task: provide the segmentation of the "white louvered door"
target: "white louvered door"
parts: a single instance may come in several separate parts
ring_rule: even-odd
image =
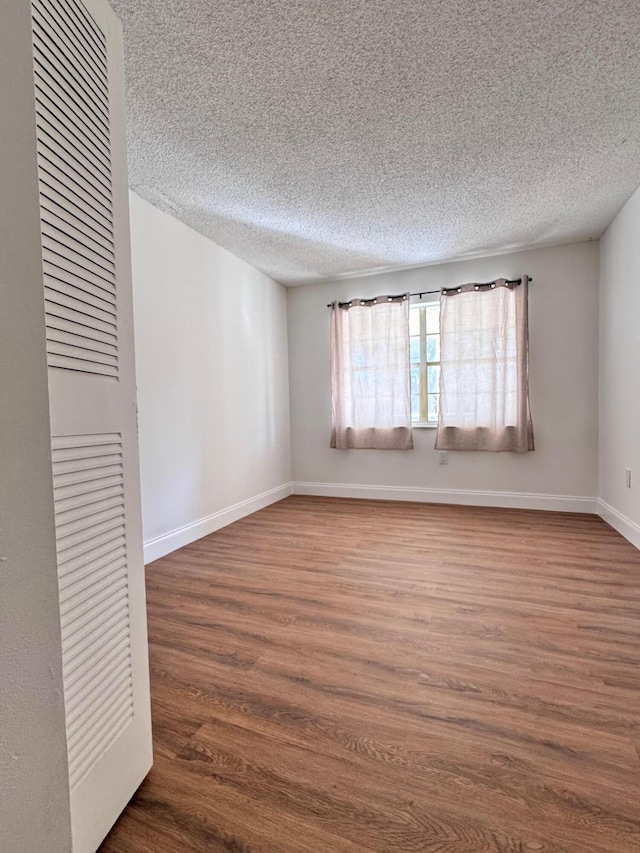
[[[32,0],[34,72],[53,467],[67,739],[74,853],[93,853],[152,765],[145,601],[140,508],[124,115],[122,41],[119,23],[104,0]]]

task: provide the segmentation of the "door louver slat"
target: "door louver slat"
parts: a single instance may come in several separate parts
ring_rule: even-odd
[[[125,547],[125,536],[119,535],[103,544],[97,546],[90,551],[77,557],[68,560],[66,564],[66,573],[64,577],[59,579],[59,583],[60,589],[64,588],[67,584],[73,582],[79,575],[82,571],[88,571],[100,560],[108,555],[112,555],[112,559],[116,560],[121,548]]]
[[[57,203],[71,209],[75,208],[84,218],[87,224],[94,228],[102,229],[102,233],[110,239],[112,238],[112,221],[104,217],[89,203],[63,183],[54,175],[47,172],[41,160],[39,164],[39,182],[42,196],[49,199],[53,198]]]
[[[75,569],[69,569],[64,579],[59,581],[61,601],[68,590],[81,582],[90,575],[99,571],[108,564],[119,565],[121,558],[126,557],[126,548],[121,544],[112,544],[100,555],[89,561],[84,561]]]
[[[36,119],[42,121],[43,126],[52,133],[56,132],[61,137],[65,138],[69,144],[76,152],[80,151],[85,158],[90,161],[99,173],[108,181],[110,172],[110,162],[109,151],[96,144],[96,139],[79,123],[73,120],[72,116],[61,108],[60,101],[54,93],[47,89],[41,79],[37,76],[38,72],[36,68],[36,87],[38,98],[36,105]]]
[[[50,340],[63,344],[69,344],[91,353],[91,356],[83,354],[84,357],[103,356],[108,363],[117,363],[117,347],[115,343],[108,343],[109,336],[101,332],[93,338],[84,332],[92,330],[81,324],[68,324],[48,315]],[[70,325],[77,331],[71,332],[65,331]]]
[[[69,118],[73,124],[81,128],[91,141],[91,147],[96,147],[102,151],[103,155],[110,159],[109,139],[100,125],[94,126],[91,115],[87,113],[80,98],[70,101],[67,92],[58,83],[49,72],[47,64],[39,54],[34,52],[34,72],[38,89],[42,89],[44,93],[54,104],[58,105],[64,116]]]
[[[69,561],[84,556],[94,551],[95,547],[112,542],[119,537],[124,535],[124,525],[118,524],[113,527],[95,534],[93,538],[86,536],[82,539],[79,539],[67,547],[58,549],[59,556]]]
[[[93,90],[91,86],[92,81],[83,80],[76,71],[73,63],[69,63],[56,45],[46,38],[46,34],[38,24],[37,18],[34,18],[34,58],[40,67],[56,84],[60,90],[74,97],[87,121],[97,123],[99,132],[104,135],[108,121],[107,117],[108,107],[101,101],[98,88],[94,83]]]
[[[115,292],[106,290],[81,279],[80,277],[49,260],[43,259],[45,286],[54,291],[63,293],[74,299],[87,302],[110,312],[116,318]]]
[[[66,49],[71,51],[81,65],[87,68],[87,71],[93,75],[97,84],[107,88],[106,43],[95,43],[89,47],[83,33],[78,27],[76,22],[66,11],[70,5],[77,8],[75,1],[70,4],[60,3],[55,0],[48,0],[47,4],[39,0],[33,0],[34,19],[39,14],[47,33],[55,34],[57,40],[63,44]]]
[[[38,114],[37,120],[44,144],[53,151],[59,152],[63,150],[68,152],[75,162],[77,167],[85,173],[89,172],[98,183],[103,187],[108,196],[109,190],[108,176],[100,166],[82,145],[78,146],[72,134],[67,127],[60,127],[57,122],[41,120]]]
[[[72,178],[76,181],[80,178],[86,188],[87,183],[91,187],[95,182],[95,192],[99,200],[107,210],[111,211],[109,188],[104,182],[99,171],[95,168],[90,160],[80,153],[76,153],[72,144],[67,139],[57,140],[49,129],[43,128],[41,121],[38,125],[40,137],[38,145],[44,157],[48,157],[50,161],[58,165],[65,164]]]
[[[117,315],[109,304],[92,295],[84,294],[82,300],[78,295],[72,296],[69,289],[74,286],[47,275],[46,285],[49,289],[49,297],[52,305],[47,307],[51,313],[56,313],[59,308],[74,310],[80,314],[85,314],[96,319],[115,330],[117,326]]]
[[[41,205],[49,214],[48,221],[56,225],[56,219],[80,233],[105,249],[109,252],[113,253],[113,245],[109,237],[109,233],[96,220],[90,220],[86,213],[74,207],[67,198],[63,207],[60,203],[61,199],[57,201],[50,197],[45,186],[41,184]]]
[[[119,363],[111,169],[109,97],[105,38],[80,2],[73,0],[32,0],[37,143],[41,208],[48,363],[50,368],[101,376],[118,381]],[[58,486],[67,485],[61,476]]]
[[[83,372],[98,372],[103,375],[114,375],[117,371],[117,365],[114,356],[99,351],[97,347],[93,350],[83,349],[79,342],[58,340],[59,336],[54,330],[50,330],[51,340],[48,345],[48,352],[51,358],[65,356],[69,362],[67,369]]]
[[[89,80],[79,75],[75,64],[66,63],[64,57],[64,48],[56,43],[51,43],[46,37],[46,31],[38,20],[36,11],[34,18],[34,46],[42,58],[42,62],[47,62],[54,66],[64,63],[57,73],[61,74],[70,85],[82,91],[87,102],[93,103],[106,119],[108,115],[108,100],[106,86],[101,86],[98,79]]]
[[[95,270],[96,274],[113,280],[116,275],[111,257],[106,257],[103,249],[90,238],[78,239],[75,235],[68,233],[73,229],[64,229],[49,222],[48,217],[42,223],[42,235],[56,244],[51,248],[58,253],[61,251],[60,247],[79,258],[83,264],[89,263],[91,268]]]
[[[115,338],[115,331],[116,327],[111,318],[111,322],[100,319],[98,309],[92,309],[88,306],[84,306],[82,311],[66,306],[64,302],[64,297],[56,292],[50,295],[46,313],[52,318],[51,323],[55,323],[53,318],[60,320],[95,329],[111,335]]]
[[[79,5],[71,0],[53,0],[54,5],[61,9],[70,21],[72,25],[78,29],[83,41],[89,48],[93,50],[97,49],[96,57],[101,64],[106,76],[106,64],[104,61],[106,42],[104,34],[96,24],[92,17],[86,11],[84,7]]]
[[[38,140],[38,161],[43,172],[56,179],[64,188],[85,201],[95,213],[102,217],[111,225],[112,210],[109,203],[92,183],[84,178],[77,170],[73,168],[73,164],[65,161],[54,151],[47,148],[46,143]]]
[[[103,366],[100,370],[95,363],[80,359],[74,356],[67,356],[53,352],[49,348],[48,352],[49,360],[49,366],[82,373],[96,374],[111,377],[117,380],[118,376],[118,368]]]
[[[74,668],[69,670],[69,684],[75,684],[75,680],[85,677],[86,673],[96,669],[113,652],[129,641],[129,630],[125,630],[118,632],[114,632],[106,643],[100,638],[88,645],[81,655],[78,655],[74,663]]]
[[[74,663],[78,657],[86,651],[88,645],[98,641],[103,642],[106,638],[111,636],[111,632],[115,631],[115,626],[120,626],[120,616],[118,607],[108,609],[97,618],[94,623],[85,628],[74,637],[74,643],[63,643],[63,651],[65,658]]]
[[[96,613],[101,611],[112,603],[127,600],[127,579],[126,572],[109,578],[101,583],[98,589],[91,588],[91,592],[88,598],[76,602],[65,612],[61,607],[61,614],[73,629],[84,626],[92,621]],[[73,694],[70,690],[68,694],[71,701],[73,698]]]
[[[72,558],[91,549],[96,543],[112,540],[114,535],[119,535],[123,528],[124,516],[122,510],[118,516],[75,532],[65,532],[61,530],[58,547],[58,553],[62,556]]]
[[[77,786],[84,776],[91,768],[94,761],[93,754],[93,749],[88,749],[86,745],[88,739],[90,744],[96,743],[95,749],[101,754],[114,742],[133,717],[133,699],[129,699],[127,708],[120,712],[120,701],[116,706],[114,711],[105,717],[100,717],[98,726],[90,732],[90,738],[85,738],[84,743],[75,750],[69,753],[69,762],[76,768],[70,776],[70,781],[72,790]],[[130,677],[122,688],[122,692],[128,694],[132,692],[132,683]]]
[[[113,246],[97,232],[67,213],[58,208],[58,210],[52,210],[53,204],[43,203],[42,207],[47,212],[47,224],[50,228],[65,234],[82,246],[88,247],[95,253],[101,256],[109,268],[113,268]]]
[[[100,659],[103,654],[107,654],[114,647],[129,639],[129,628],[124,628],[120,630],[112,632],[108,640],[105,641],[101,635],[96,637],[92,642],[88,642],[80,653],[76,654],[74,658],[69,662],[68,672],[69,684],[75,683],[75,678],[81,678],[87,671],[91,671],[95,665],[95,661]]]
[[[85,482],[54,487],[54,494],[57,500],[64,500],[65,504],[69,501],[75,501],[86,498],[88,500],[89,493],[93,494],[102,493],[106,490],[119,486],[119,474],[97,477],[91,482]]]
[[[67,14],[73,16],[81,28],[88,35],[90,40],[101,47],[105,46],[105,38],[103,33],[97,25],[93,18],[89,15],[83,7],[78,7],[68,0],[59,0],[58,5],[67,10]]]
[[[102,457],[106,455],[121,455],[120,441],[112,439],[113,434],[105,433],[92,435],[92,442],[90,445],[74,443],[69,442],[64,444],[60,441],[57,448],[57,461],[84,458]]]
[[[70,781],[74,788],[133,717],[133,692],[125,524],[124,488],[121,435],[107,434],[53,437],[52,451],[63,650],[63,664]]]
[[[116,485],[86,493],[81,496],[58,498],[58,507],[63,519],[74,517],[75,512],[90,513],[94,506],[106,504],[114,500],[118,500],[120,496],[119,487]]]
[[[78,577],[63,590],[61,590],[60,599],[62,605],[67,605],[74,597],[83,593],[85,589],[95,583],[99,583],[103,581],[119,568],[126,572],[126,561],[124,557],[120,560],[112,563],[111,559],[105,560],[90,572],[86,574],[82,577]]]
[[[90,487],[92,482],[98,481],[115,476],[120,476],[122,472],[122,457],[118,454],[110,457],[106,456],[97,459],[78,456],[77,460],[62,461],[54,463],[53,469],[56,476],[56,482],[55,486],[56,496],[67,486],[80,486],[83,490]],[[70,469],[73,464],[78,467],[74,470]]]
[[[126,692],[129,685],[122,659],[116,660],[105,674],[101,682],[91,684],[92,692],[97,689],[106,697],[99,713],[94,712],[86,717],[80,716],[73,720],[69,728],[77,745],[68,752],[72,761],[75,755],[82,754],[85,750],[90,737],[103,726],[105,719],[116,715],[120,710],[122,694]]]
[[[82,504],[80,506],[62,509],[60,511],[59,517],[61,525],[66,525],[89,517],[104,512],[120,505],[120,496],[114,493],[113,495],[95,500],[91,500]]]
[[[67,519],[66,512],[58,527],[61,542],[66,536],[86,530],[96,524],[106,523],[111,521],[116,518],[122,517],[122,511],[121,506],[114,502],[114,506],[100,509],[96,512],[91,513],[72,519]]]
[[[85,280],[90,284],[102,290],[108,295],[115,297],[115,283],[109,273],[96,266],[91,269],[91,262],[79,256],[71,250],[66,248],[63,244],[58,243],[43,235],[43,258],[45,263],[50,263],[74,275],[76,279]]]
[[[76,695],[78,701],[78,715],[69,721],[68,730],[70,736],[74,737],[78,745],[75,749],[85,745],[86,732],[91,730],[112,708],[113,693],[122,683],[126,684],[127,643],[106,662],[104,668],[98,670],[86,684],[78,684]],[[99,708],[95,708],[89,713],[85,713],[90,706],[87,697],[92,697],[97,691],[105,697],[103,702]]]

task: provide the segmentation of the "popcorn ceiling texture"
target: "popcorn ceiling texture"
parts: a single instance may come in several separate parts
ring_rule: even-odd
[[[281,0],[112,0],[125,32],[130,183],[134,191],[279,281],[292,284],[531,246],[599,237],[640,181],[640,12],[636,0]]]

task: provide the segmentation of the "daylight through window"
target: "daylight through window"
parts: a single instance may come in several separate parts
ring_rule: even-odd
[[[411,419],[413,424],[437,425],[439,408],[440,364],[440,351],[439,302],[412,304],[410,310],[410,349],[411,371]]]

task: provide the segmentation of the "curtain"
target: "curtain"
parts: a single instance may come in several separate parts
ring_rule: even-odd
[[[391,297],[385,296],[370,300],[355,300],[349,303],[333,303],[331,313],[332,448],[340,449],[388,449],[407,450],[413,447],[410,400],[409,311],[409,294]]]
[[[441,296],[440,330],[441,359],[439,419],[435,447],[444,450],[512,451],[522,453],[534,450],[533,430],[529,404],[528,371],[528,278],[524,275],[519,286],[502,279],[488,285],[470,284],[443,292]]]

